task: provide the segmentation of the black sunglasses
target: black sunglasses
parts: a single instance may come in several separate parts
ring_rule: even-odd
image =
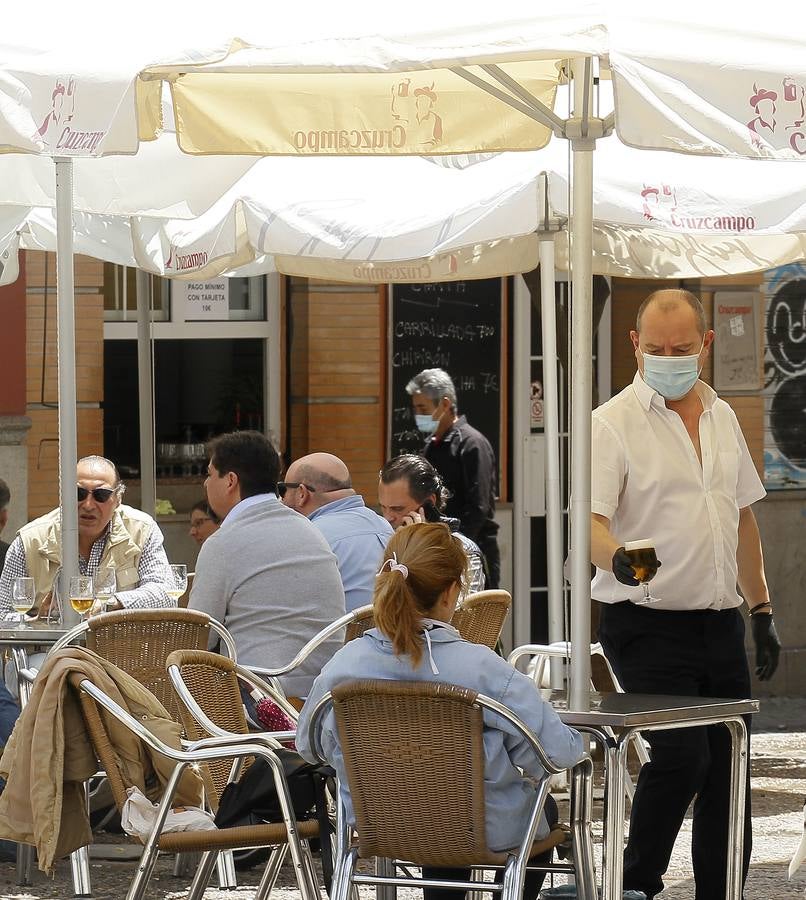
[[[316,492],[315,488],[303,482],[291,482],[279,481],[277,484],[277,493],[280,498],[284,497],[287,490],[293,488],[297,488],[304,485],[310,492]]]
[[[101,488],[97,488],[90,490],[79,485],[77,487],[77,494],[78,502],[83,502],[91,494],[94,500],[99,503],[106,503],[118,491],[115,489]]]

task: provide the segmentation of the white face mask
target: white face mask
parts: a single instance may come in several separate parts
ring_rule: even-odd
[[[639,349],[644,363],[643,379],[647,385],[669,400],[678,400],[685,396],[693,387],[698,379],[702,367],[698,361],[704,347],[704,339],[699,352],[693,355],[679,356],[658,356],[645,353]]]
[[[426,435],[434,434],[439,424],[439,420],[433,419],[431,414],[415,414],[415,420],[417,428],[422,433]]]

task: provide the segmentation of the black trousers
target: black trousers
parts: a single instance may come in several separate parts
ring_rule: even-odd
[[[466,880],[470,879],[471,869],[451,868],[423,867],[423,878]],[[524,881],[523,900],[536,900],[542,886],[546,873],[542,871],[526,871]],[[458,890],[435,888],[423,888],[424,900],[463,900],[465,892]],[[548,794],[545,805],[544,811],[549,827],[553,827],[558,821],[558,809],[553,797]],[[533,858],[532,863],[536,865],[550,864],[553,852],[550,850]],[[503,879],[503,870],[496,870],[496,881],[500,883]]]
[[[723,725],[646,732],[651,749],[651,761],[642,767],[632,805],[629,835],[624,861],[624,889],[643,890],[650,899],[660,892],[675,840],[691,801],[695,799],[693,811],[692,856],[697,900],[721,900],[725,897],[730,780],[730,734]],[[750,680],[744,643],[744,622],[738,609],[724,610],[666,611],[626,602],[602,605],[598,636],[623,688],[628,692],[743,699],[750,696]],[[745,814],[743,884],[747,874],[751,850],[750,786],[748,769]]]

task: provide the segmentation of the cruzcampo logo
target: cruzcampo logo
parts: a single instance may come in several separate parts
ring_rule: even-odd
[[[434,151],[443,143],[443,122],[439,110],[439,96],[433,81],[418,82],[409,77],[404,77],[391,86],[389,100],[389,125],[385,128],[362,128],[298,131],[292,132],[292,143],[299,152],[331,154],[336,153],[356,153],[393,150],[409,147],[422,152]]]
[[[173,245],[170,245],[170,251],[168,259],[163,267],[177,272],[200,269],[208,263],[208,255],[207,251],[196,251],[189,253],[181,253],[177,252]]]
[[[56,150],[68,154],[93,154],[107,131],[87,131],[76,128],[73,122],[76,116],[76,99],[77,89],[73,76],[63,76],[56,79],[51,96],[50,108],[37,131],[40,138]]]
[[[738,214],[730,210],[718,210],[710,214],[703,215],[691,204],[678,200],[678,189],[675,185],[660,182],[652,184],[644,184],[640,193],[644,220],[663,228],[687,231],[726,232],[738,234],[756,229],[756,219],[752,216]],[[684,197],[684,190],[679,193]]]

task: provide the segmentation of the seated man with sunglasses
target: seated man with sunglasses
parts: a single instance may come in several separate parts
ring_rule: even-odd
[[[154,519],[145,513],[120,503],[125,489],[115,465],[101,456],[90,456],[79,460],[77,469],[79,572],[93,577],[113,570],[117,588],[111,608],[154,608],[175,606],[165,590],[172,585],[171,571],[163,546],[163,535]],[[61,565],[60,512],[58,508],[22,527],[9,548],[0,581],[0,615],[12,609],[12,585],[16,576],[32,576],[35,582],[36,604],[41,613],[49,605],[54,579]]]

